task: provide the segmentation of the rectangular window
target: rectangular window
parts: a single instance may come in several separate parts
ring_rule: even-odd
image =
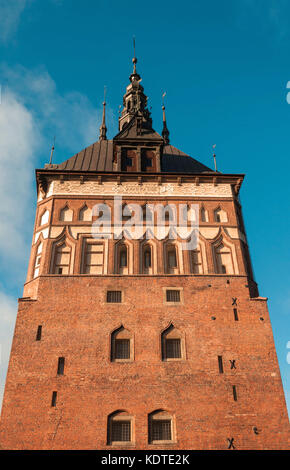
[[[128,339],[116,339],[115,342],[115,359],[130,359],[130,340]]]
[[[112,434],[111,438],[112,442],[127,442],[131,441],[131,422],[129,421],[112,421]]]
[[[235,308],[233,309],[234,315],[235,322],[236,321],[238,321],[239,320],[238,315],[237,309]]]
[[[124,148],[124,146],[121,150],[121,171],[128,171],[133,170],[136,165],[136,148]]]
[[[122,298],[121,291],[107,291],[107,302],[112,303],[121,303]]]
[[[222,356],[218,356],[218,357],[219,373],[223,373],[223,361]]]
[[[53,391],[52,396],[51,407],[55,407],[56,405],[57,396],[57,392],[55,391]]]
[[[171,433],[171,420],[153,420],[152,423],[152,441],[161,441],[172,440]]]
[[[42,332],[42,325],[39,325],[37,330],[36,341],[40,341],[41,340]]]
[[[175,290],[169,289],[171,290],[166,290],[166,301],[169,302],[180,302],[180,292],[179,290]]]
[[[181,344],[180,339],[166,339],[165,345],[166,351],[166,358],[181,358]]]
[[[64,370],[65,358],[63,357],[59,357],[58,362],[58,366],[57,373],[58,375],[62,375],[64,374]]]

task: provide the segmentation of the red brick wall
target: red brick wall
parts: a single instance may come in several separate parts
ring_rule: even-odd
[[[289,424],[267,307],[265,299],[250,299],[247,277],[241,276],[141,276],[43,276],[29,283],[31,291],[37,292],[37,301],[20,300],[1,418],[0,446],[7,449],[107,449],[107,416],[120,408],[128,411],[135,420],[135,449],[159,448],[148,444],[148,414],[157,409],[165,409],[175,417],[177,443],[161,447],[173,449],[227,449],[227,438],[233,438],[236,449],[289,449]],[[161,362],[160,334],[171,322],[185,335],[186,359],[174,362]],[[110,363],[110,333],[122,324],[134,334],[134,361],[129,363]],[[163,287],[183,287],[184,304],[175,306],[164,304]],[[105,303],[107,289],[121,289],[124,293],[124,301],[121,305]],[[66,357],[64,376],[57,376],[57,361],[60,356]],[[223,355],[224,373],[219,374],[217,355]],[[232,298],[237,298],[238,321],[234,320]],[[57,407],[51,407],[52,391],[58,391]],[[35,341],[38,324],[42,326],[42,340]],[[232,385],[236,385],[238,401],[233,400]],[[236,359],[236,369],[230,369],[230,361]],[[253,426],[259,428],[258,436],[253,431]]]

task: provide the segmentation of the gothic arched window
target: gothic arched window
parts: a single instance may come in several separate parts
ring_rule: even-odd
[[[204,270],[202,256],[201,248],[199,244],[196,249],[192,250],[189,252],[191,257],[192,272],[195,274],[203,274]]]
[[[71,255],[71,247],[67,245],[65,241],[55,245],[54,250],[54,255],[52,271],[53,274],[69,274],[70,263]]]
[[[214,212],[214,220],[219,223],[222,222],[227,222],[228,220],[227,213],[219,207]]]
[[[208,222],[208,212],[202,205],[200,213],[200,220],[203,222]]]
[[[127,330],[122,326],[114,331],[111,336],[111,362],[118,362],[129,361],[133,360],[133,335]]]
[[[164,410],[156,410],[148,415],[148,435],[150,444],[158,444],[175,441],[175,437],[174,420],[171,414]]]
[[[59,216],[60,221],[68,221],[68,222],[73,220],[73,212],[67,205],[62,209],[61,208],[60,214],[60,218]]]
[[[134,439],[134,420],[132,416],[126,411],[118,410],[108,416],[107,437],[107,445],[122,445],[131,444]]]
[[[162,361],[168,361],[182,359],[184,358],[184,351],[185,351],[183,338],[179,330],[177,329],[171,324],[161,335],[162,357]]]
[[[79,212],[79,220],[82,221],[91,221],[92,219],[92,213],[91,209],[88,208],[86,204],[85,206],[83,206]]]
[[[173,244],[167,244],[165,247],[165,268],[167,273],[172,274],[176,274],[178,271],[177,249],[177,247]]]
[[[234,272],[232,254],[231,248],[226,245],[222,243],[221,243],[216,247],[214,248],[217,273],[222,274],[234,274]]]

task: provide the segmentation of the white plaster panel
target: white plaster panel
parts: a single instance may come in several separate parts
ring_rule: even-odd
[[[200,227],[199,230],[202,236],[207,239],[212,239],[216,237],[219,231],[219,227]]]
[[[60,182],[56,180],[51,183],[47,197],[53,195],[98,195],[102,196],[111,195],[134,196],[138,195],[143,196],[194,196],[217,197],[232,197],[231,184],[226,184],[200,183],[198,186],[194,183],[183,183],[181,186],[176,183],[165,183],[160,185],[154,182],[150,183],[144,182],[142,185],[137,182],[126,182],[119,184],[112,182],[104,182],[102,185],[95,181],[87,181],[82,184],[77,181],[72,180]]]
[[[35,234],[34,243],[36,243],[41,233],[42,233],[44,239],[48,238],[49,230],[48,226],[46,229],[41,230]]]

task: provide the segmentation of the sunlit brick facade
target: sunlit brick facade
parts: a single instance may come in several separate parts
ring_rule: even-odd
[[[162,135],[154,131],[134,57],[134,69],[123,100],[124,107],[119,119],[119,132],[111,141],[106,138],[105,105],[99,140],[59,165],[49,165],[36,171],[38,193],[36,215],[28,274],[18,312],[5,390],[1,420],[0,449],[284,449],[289,447],[289,424],[267,305],[267,299],[260,296],[253,275],[239,197],[243,175],[215,172],[170,145],[164,110]],[[145,238],[145,221],[142,239],[113,238],[95,239],[92,234],[92,225],[98,218],[94,208],[98,203],[106,205],[114,216],[116,196],[122,196],[122,205],[139,204],[144,214],[146,205],[167,204],[194,206],[198,209],[192,216],[198,224],[198,244],[194,249],[183,250],[181,238]],[[153,236],[157,225],[157,213],[150,214]],[[123,214],[122,225],[129,219]]]

